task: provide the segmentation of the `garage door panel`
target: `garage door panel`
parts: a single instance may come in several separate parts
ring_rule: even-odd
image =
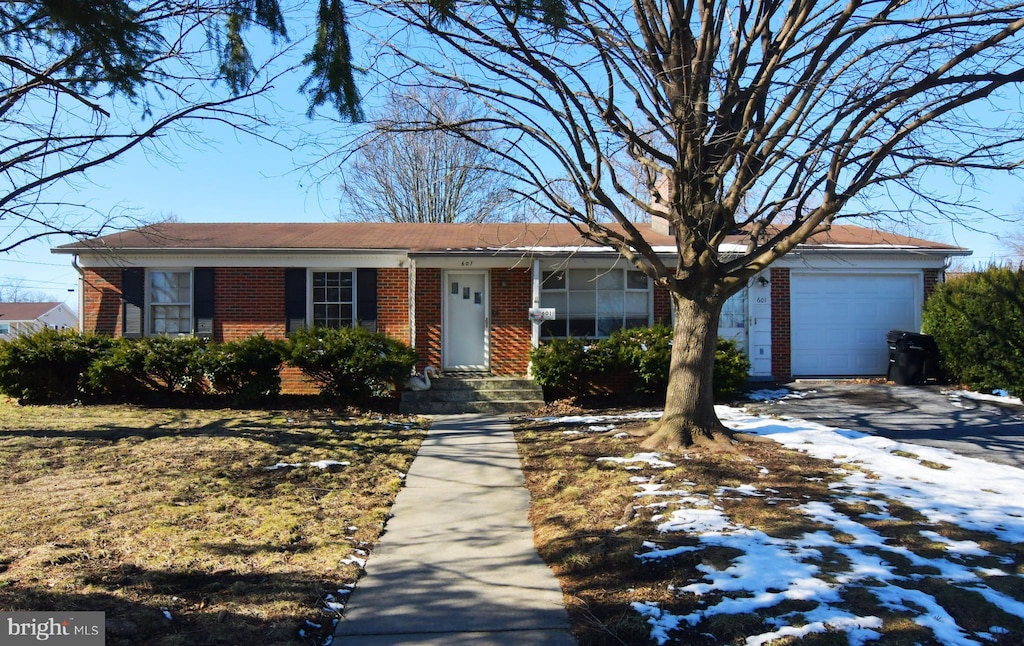
[[[791,276],[792,369],[795,376],[861,376],[885,374],[888,362],[888,351],[884,335],[891,329],[918,329],[918,320],[920,274],[829,274],[825,273],[805,274],[794,272]]]

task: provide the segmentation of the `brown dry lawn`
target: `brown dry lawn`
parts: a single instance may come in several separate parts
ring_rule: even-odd
[[[361,562],[380,535],[390,507],[424,435],[416,419],[312,410],[191,410],[121,406],[20,406],[8,400],[0,402],[0,524],[4,529],[0,552],[0,610],[97,610],[107,612],[107,644],[313,644],[332,631],[329,600],[344,600],[344,591],[360,577]]]
[[[903,578],[897,584],[932,598],[978,643],[1006,645],[1024,643],[1024,621],[988,602],[968,584],[956,585],[922,562],[942,563],[945,558],[969,568],[1001,570],[1005,575],[985,578],[985,585],[1024,605],[1024,546],[944,523],[934,524],[896,500],[854,500],[831,489],[853,467],[810,457],[772,442],[742,444],[733,451],[702,449],[662,457],[679,465],[673,468],[652,468],[641,463],[628,468],[598,458],[642,454],[643,423],[618,423],[613,431],[588,431],[586,426],[524,420],[517,423],[516,435],[533,504],[531,514],[538,550],[562,583],[575,634],[582,646],[651,644],[651,625],[632,606],[633,602],[654,603],[674,615],[688,615],[725,601],[731,593],[693,594],[680,589],[733,566],[744,552],[718,544],[701,545],[701,539],[685,532],[658,532],[658,519],[672,512],[671,497],[638,494],[640,483],[708,500],[738,525],[763,533],[773,545],[822,532],[835,547],[824,545],[807,557],[823,583],[836,586],[840,598],[833,607],[857,616],[881,618],[880,637],[863,643],[875,645],[939,645],[945,642],[916,620],[928,613],[926,608],[904,611],[884,606],[872,592],[872,586],[886,587],[881,581],[863,580],[860,584],[840,585],[851,566],[846,548],[859,549],[852,536],[800,513],[796,507],[810,503],[826,505],[858,525],[884,537],[885,549],[866,547],[864,552]],[[793,598],[755,610],[715,614],[692,626],[685,623],[668,633],[669,643],[690,645],[745,644],[748,637],[773,631],[773,620],[783,618],[788,625],[801,625],[801,614],[815,610],[819,603]],[[853,643],[845,632],[829,631],[769,641],[770,645],[804,644],[842,646]],[[974,541],[989,556],[948,556],[935,534],[951,541]],[[643,561],[636,555],[650,551],[652,542],[664,550],[684,545],[683,552],[671,558]],[[753,485],[764,495],[740,495],[721,488]],[[731,594],[747,609],[750,591],[742,587]],[[889,511],[885,517],[878,516],[879,504]],[[784,591],[766,590],[767,596]]]

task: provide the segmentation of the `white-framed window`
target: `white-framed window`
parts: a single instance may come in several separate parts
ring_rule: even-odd
[[[351,270],[333,271],[315,271],[311,271],[311,301],[312,325],[320,327],[352,327],[355,323],[355,272]]]
[[[147,276],[148,320],[148,333],[152,335],[179,335],[192,333],[192,272],[188,270],[150,270]]]
[[[646,275],[636,270],[618,269],[582,268],[543,272],[541,290],[541,307],[556,309],[556,319],[544,322],[541,331],[542,338],[564,337],[593,338],[605,338],[618,329],[648,326],[651,321],[651,294],[650,283]]]
[[[10,333],[10,324],[8,323],[0,323],[0,335],[9,335]]]

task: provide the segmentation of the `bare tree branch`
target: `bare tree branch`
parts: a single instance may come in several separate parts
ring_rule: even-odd
[[[860,201],[897,191],[902,200],[873,214],[880,218],[957,217],[972,207],[954,181],[946,192],[921,180],[939,170],[969,182],[974,173],[1017,170],[1024,158],[1024,129],[1018,117],[994,119],[990,105],[1007,93],[1017,97],[1024,74],[1021,32],[1024,27],[1024,4],[927,0],[826,0],[818,1],[568,0],[564,25],[557,32],[523,20],[505,3],[491,0],[464,5],[437,23],[427,5],[411,1],[365,2],[366,9],[386,13],[390,29],[376,29],[380,69],[397,70],[395,83],[419,83],[472,95],[488,107],[486,132],[501,132],[504,146],[493,146],[511,165],[516,195],[552,217],[569,221],[588,238],[610,246],[673,293],[677,336],[670,393],[679,400],[661,423],[681,443],[680,428],[720,429],[704,380],[709,382],[718,313],[724,301],[760,271],[839,219],[867,215]],[[667,220],[677,240],[674,260],[668,263],[647,244],[635,223],[637,211]],[[724,238],[742,230],[748,234],[747,254],[720,253]],[[416,48],[390,46],[411,41],[410,32],[424,36]]]
[[[353,145],[353,159],[344,175],[342,189],[351,204],[351,211],[339,215],[339,219],[387,222],[463,222],[505,219],[513,216],[504,161],[486,132],[479,129],[471,108],[457,99],[450,91],[414,90],[393,95],[384,111],[373,123],[373,128]]]

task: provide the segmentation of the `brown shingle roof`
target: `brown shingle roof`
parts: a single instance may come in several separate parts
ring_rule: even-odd
[[[806,242],[803,246],[876,246],[911,247],[940,250],[961,251],[962,247],[877,230],[853,225],[833,225],[828,232],[814,236]]]
[[[493,223],[487,224],[434,224],[358,223],[166,223],[113,234],[55,248],[59,252],[74,252],[92,249],[146,250],[151,249],[229,249],[368,250],[391,249],[416,252],[441,251],[452,249],[547,247],[572,247],[588,244],[570,224]],[[651,232],[649,225],[640,225],[653,244],[673,244],[670,238]]]
[[[462,224],[423,224],[335,222],[331,223],[163,223],[60,246],[52,250],[57,253],[75,253],[107,249],[125,252],[155,250],[397,250],[423,253],[459,250],[541,247],[570,248],[595,245],[587,242],[570,224],[514,223]],[[910,247],[923,249],[958,251],[959,247],[848,225],[835,225],[830,232],[814,237],[803,246],[838,245]],[[654,232],[648,224],[637,225],[652,247],[674,246],[674,238]]]
[[[7,303],[0,303],[0,322],[23,321],[34,321],[62,304],[58,302],[9,302]]]

